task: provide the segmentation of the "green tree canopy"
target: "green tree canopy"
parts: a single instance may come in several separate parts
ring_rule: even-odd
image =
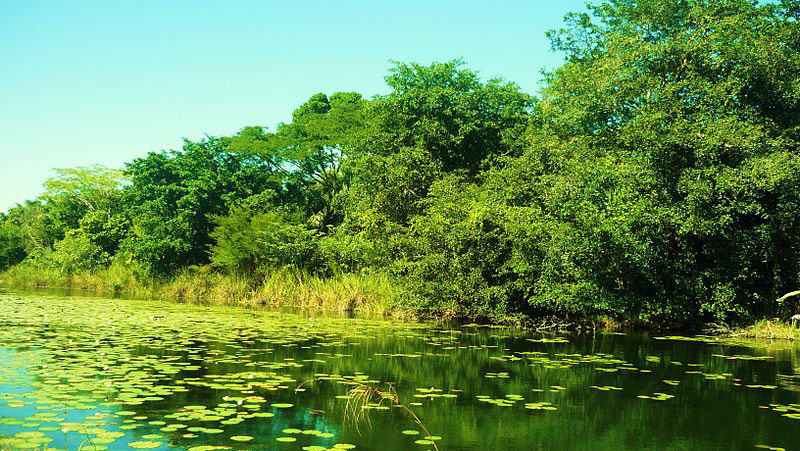
[[[550,34],[555,48],[566,52],[567,64],[549,74],[528,139],[531,144],[525,155],[497,174],[495,184],[513,204],[523,204],[546,219],[548,234],[535,248],[542,261],[531,302],[544,305],[590,305],[610,311],[628,311],[643,315],[727,317],[768,310],[776,296],[798,285],[798,239],[799,169],[800,80],[797,2],[770,4],[741,0],[688,1],[613,0],[590,7],[590,13],[569,16],[568,28]]]
[[[276,132],[268,132],[264,127],[246,127],[235,136],[224,140],[230,151],[257,155],[270,163],[270,168],[281,180],[282,185],[291,193],[294,207],[313,217],[314,225],[320,229],[341,222],[341,217],[334,212],[335,197],[341,192],[346,182],[345,177],[341,172],[341,163],[356,136],[364,126],[366,101],[357,93],[337,92],[329,97],[323,93],[315,94],[294,112],[292,123],[278,125]]]
[[[497,79],[482,82],[476,73],[463,68],[463,61],[455,60],[428,66],[396,63],[385,80],[392,90],[388,95],[378,97],[369,105],[367,132],[354,148],[347,166],[352,175],[347,208],[353,227],[366,230],[393,229],[392,224],[406,225],[412,216],[422,211],[421,201],[427,196],[431,184],[446,173],[453,172],[475,177],[482,168],[504,155],[516,153],[518,139],[527,126],[532,99],[529,95],[522,93],[517,85]]]
[[[212,215],[226,215],[232,205],[257,197],[272,199],[281,197],[285,190],[274,176],[275,169],[271,162],[254,155],[228,152],[221,140],[209,138],[199,142],[185,141],[183,149],[179,151],[153,153],[127,164],[125,172],[132,182],[124,188],[125,200],[132,223],[132,234],[123,244],[123,251],[154,274],[167,274],[184,265],[209,263],[210,232],[213,228]]]

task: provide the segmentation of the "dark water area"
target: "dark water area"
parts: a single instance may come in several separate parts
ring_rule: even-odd
[[[317,451],[327,449],[429,450],[617,450],[621,449],[732,450],[766,447],[800,450],[800,348],[795,343],[631,334],[591,333],[548,335],[507,328],[398,323],[373,319],[311,317],[297,314],[124,299],[76,297],[57,293],[0,291],[0,449],[264,449]]]

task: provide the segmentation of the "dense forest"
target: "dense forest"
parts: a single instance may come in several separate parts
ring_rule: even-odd
[[[700,0],[609,0],[565,17],[564,28],[546,33],[554,49],[564,54],[565,64],[545,74],[540,91],[533,95],[502,79],[483,80],[460,60],[431,64],[395,63],[385,78],[389,93],[368,99],[353,91],[314,95],[294,111],[292,120],[273,129],[249,125],[234,135],[185,142],[181,150],[152,152],[116,170],[97,166],[62,169],[46,183],[43,196],[11,208],[0,220],[0,280],[27,274],[59,275],[124,273],[132,280],[167,281],[190,273],[197,277],[237,276],[252,291],[277,272],[332,280],[348,273],[390,281],[392,308],[430,314],[499,320],[546,315],[679,323],[719,320],[742,321],[789,312],[792,307],[774,300],[800,284],[800,1]]]

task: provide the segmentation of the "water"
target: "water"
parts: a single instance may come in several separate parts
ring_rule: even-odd
[[[313,318],[303,315],[133,300],[71,297],[40,293],[0,292],[0,449],[135,449],[308,449],[452,450],[713,449],[800,448],[800,357],[794,344],[602,333],[544,335],[513,329],[466,326],[461,328],[341,318]]]

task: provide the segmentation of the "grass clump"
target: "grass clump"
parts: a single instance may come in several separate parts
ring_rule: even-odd
[[[343,312],[358,312],[368,314],[382,314],[392,309],[392,300],[396,298],[399,290],[387,275],[378,273],[342,273],[329,277],[311,275],[300,271],[284,269],[270,273],[254,291],[252,301],[256,303],[279,306],[292,306],[305,309],[314,309]]]
[[[78,271],[72,272],[52,267],[27,264],[21,264],[10,268],[0,274],[0,284],[12,286],[42,288],[67,288],[83,290],[93,292],[124,292],[131,295],[150,295],[157,283],[155,279],[143,277],[133,269],[122,264],[116,263],[109,266],[89,271]]]
[[[795,340],[800,339],[800,327],[796,324],[791,323],[778,320],[761,320],[752,325],[738,330],[732,333],[732,336],[749,338],[770,339]]]
[[[257,307],[264,306],[338,312],[356,312],[360,314],[402,316],[395,302],[400,292],[398,285],[388,275],[380,273],[338,273],[328,276],[312,274],[302,270],[283,268],[265,271],[255,274],[241,274],[219,271],[209,266],[194,266],[183,269],[174,276],[166,279],[148,278],[137,273],[134,269],[115,264],[107,268],[69,273],[56,269],[35,267],[31,265],[18,265],[0,274],[0,284],[11,286],[25,287],[74,289],[96,293],[124,293],[128,295],[203,304]]]

